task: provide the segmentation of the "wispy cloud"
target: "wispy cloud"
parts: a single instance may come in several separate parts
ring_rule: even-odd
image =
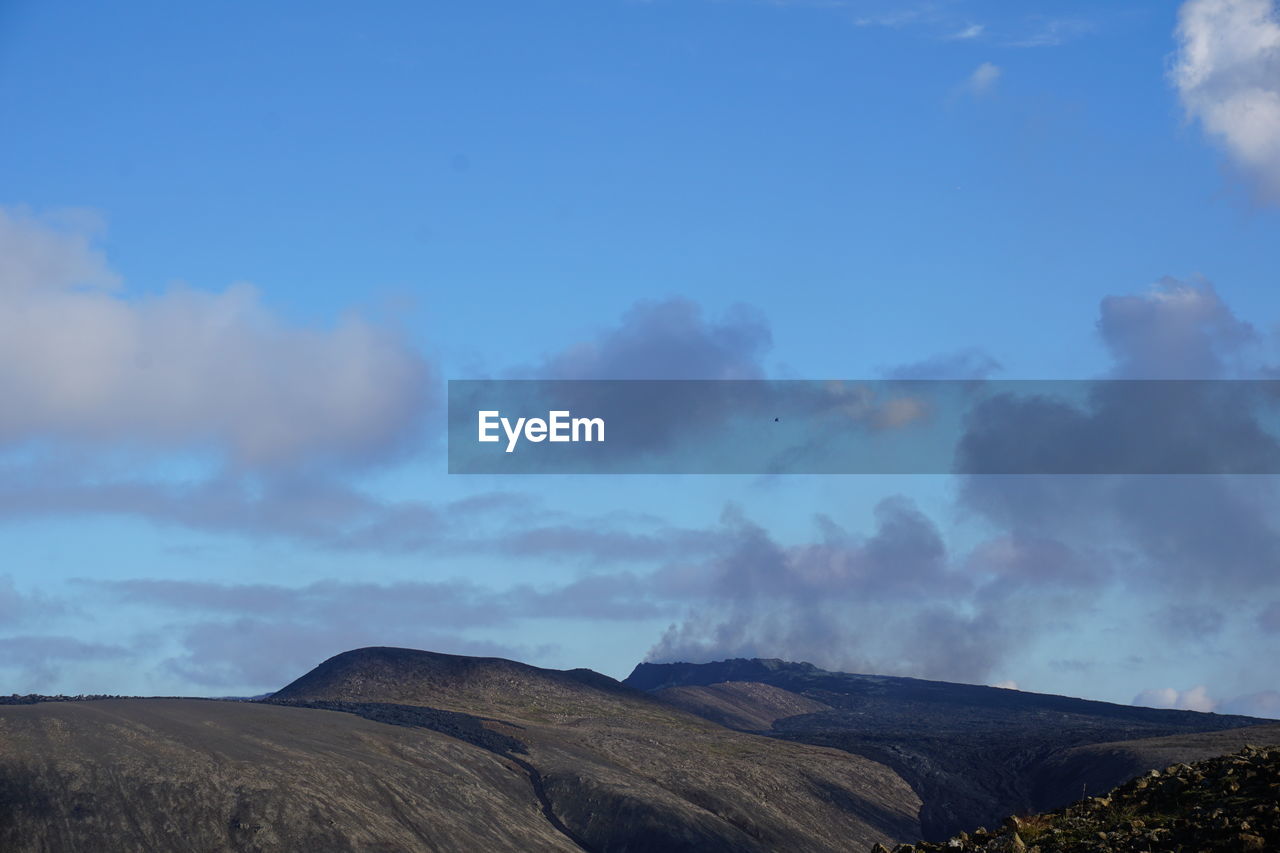
[[[1002,41],[1008,46],[1026,48],[1052,47],[1062,45],[1097,31],[1097,24],[1093,21],[1079,18],[1045,19],[1030,18],[1013,27]]]
[[[983,62],[969,75],[965,82],[965,90],[975,96],[981,96],[990,93],[1003,73],[1001,68],[990,62]]]
[[[129,659],[134,651],[124,646],[85,641],[71,636],[39,634],[25,634],[0,638],[0,667],[14,672],[8,677],[9,683],[21,683],[26,691],[41,690],[54,683],[64,666],[82,663],[100,663],[107,661]]]
[[[332,479],[225,476],[189,483],[86,475],[37,465],[0,467],[0,521],[37,517],[119,516],[145,519],[160,525],[263,541],[284,540],[323,550],[391,554],[492,554],[507,557],[581,559],[604,563],[658,560],[681,554],[700,555],[715,544],[707,532],[670,526],[657,519],[618,518],[610,515],[569,518],[546,509],[529,497],[508,493],[483,494],[453,501],[389,500]],[[0,617],[3,613],[3,590],[0,586]]]
[[[462,654],[531,657],[550,651],[471,639],[467,630],[495,628],[530,619],[601,619],[624,621],[651,618],[663,612],[648,596],[648,588],[630,573],[589,576],[557,585],[520,585],[499,591],[464,581],[381,583],[327,581],[296,587],[273,584],[239,584],[151,579],[77,582],[101,603],[154,608],[177,620],[168,632],[178,638],[179,653],[160,662],[161,669],[200,687],[276,689],[332,654],[365,645],[399,645]],[[82,654],[102,653],[86,647]]]
[[[969,40],[976,39],[982,36],[986,29],[985,25],[981,24],[970,24],[946,37],[950,40]]]
[[[855,26],[865,28],[875,27],[915,32],[924,37],[946,41],[981,41],[999,46],[1031,48],[1057,46],[1091,34],[1099,29],[1099,21],[1080,17],[1048,17],[1036,14],[1005,13],[989,20],[975,20],[974,4],[959,1],[939,2],[850,5]]]

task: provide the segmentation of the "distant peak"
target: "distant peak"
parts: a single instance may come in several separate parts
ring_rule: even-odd
[[[447,707],[464,704],[473,705],[487,695],[493,704],[501,694],[509,700],[522,695],[532,696],[552,693],[581,695],[584,690],[598,696],[607,694],[632,696],[635,692],[613,679],[588,669],[561,670],[545,669],[502,658],[465,656],[396,647],[364,647],[334,655],[276,693],[274,699],[391,702]]]
[[[808,662],[793,662],[775,658],[734,658],[720,661],[701,663],[678,662],[664,663],[645,662],[638,665],[622,683],[643,690],[654,690],[664,687],[686,685],[703,685],[729,681],[757,681],[765,676],[786,673],[809,675],[825,674],[827,672]]]

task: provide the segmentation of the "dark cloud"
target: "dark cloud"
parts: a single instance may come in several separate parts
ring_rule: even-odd
[[[1013,650],[1033,636],[1032,621],[1015,607],[996,605],[979,606],[972,614],[965,613],[954,601],[923,608],[911,618],[899,639],[898,661],[890,658],[888,668],[880,667],[881,671],[972,683],[983,683],[1005,662]]]
[[[391,583],[319,582],[299,587],[146,579],[80,582],[101,605],[158,608],[190,622],[180,626],[185,651],[165,664],[169,671],[198,684],[275,686],[271,680],[347,646],[390,643],[463,649],[466,631],[498,629],[537,619],[635,621],[680,618],[655,650],[654,657],[785,656],[849,668],[976,680],[982,680],[1024,636],[1019,608],[991,590],[1017,572],[1008,565],[974,570],[981,558],[954,566],[936,526],[908,500],[894,496],[878,505],[875,531],[866,537],[850,533],[829,518],[819,518],[816,541],[785,546],[731,507],[718,528],[700,533],[698,546],[713,557],[689,548],[667,565],[647,573],[599,572],[559,584],[520,584],[500,591],[461,581]],[[671,548],[645,544],[642,555],[652,562],[672,553]],[[255,642],[273,650],[267,659],[249,660]],[[635,542],[611,542],[607,547],[631,549]],[[685,536],[667,532],[677,546]]]
[[[1115,361],[1113,377],[1134,379],[1222,379],[1238,366],[1248,347],[1257,341],[1257,334],[1251,325],[1238,319],[1209,282],[1185,282],[1166,277],[1143,294],[1106,297],[1101,303],[1097,329]]]
[[[960,504],[964,514],[1020,537],[1088,550],[1062,562],[1045,552],[1029,562],[1027,571],[1055,577],[1072,574],[1121,593],[1144,610],[1163,641],[1201,641],[1221,635],[1242,596],[1280,595],[1280,534],[1272,510],[1279,495],[1275,476],[1175,476],[1099,474],[1147,467],[1160,470],[1165,459],[1197,470],[1276,470],[1277,443],[1263,426],[1275,413],[1261,383],[1230,382],[1226,378],[1261,374],[1249,361],[1258,336],[1250,325],[1238,319],[1210,285],[1165,280],[1144,294],[1104,299],[1098,328],[1115,360],[1115,378],[1171,380],[1155,383],[1104,381],[1090,384],[1086,398],[1069,402],[1031,394],[1002,396],[975,410],[961,448]],[[996,476],[978,474],[1020,453],[1031,470],[1075,465],[1076,476]],[[1160,701],[1201,703],[1204,697],[1164,692]]]
[[[1271,383],[1215,381],[1104,380],[1092,382],[1022,383],[996,386],[966,412],[965,431],[957,444],[956,466],[962,474],[1052,474],[1075,475],[1134,474],[1251,474],[1280,472],[1280,442],[1261,420],[1276,416],[1278,401]]]
[[[1124,570],[1117,580],[1148,593],[1195,596],[1205,594],[1232,595],[1277,589],[1275,566],[1280,558],[1280,534],[1267,507],[1278,497],[1273,477],[970,477],[963,483],[961,494],[966,508],[993,523],[1060,542],[1092,542],[1098,570],[1115,571],[1118,562]]]
[[[974,409],[961,450],[959,508],[966,519],[996,531],[966,554],[949,554],[932,522],[900,500],[882,504],[875,532],[863,540],[826,521],[820,541],[798,546],[780,545],[761,528],[739,521],[732,531],[739,547],[703,566],[685,567],[667,591],[689,603],[687,617],[672,627],[649,654],[654,660],[699,659],[758,654],[798,657],[826,665],[985,682],[1019,650],[1052,635],[1065,653],[1100,596],[1128,596],[1166,640],[1202,640],[1222,635],[1241,595],[1280,594],[1280,534],[1270,510],[1278,498],[1275,478],[1252,476],[1138,476],[1099,473],[1180,461],[1190,445],[1207,455],[1194,463],[1208,470],[1274,469],[1278,445],[1262,425],[1275,403],[1252,385],[1207,380],[1264,374],[1249,362],[1258,335],[1232,313],[1210,284],[1165,281],[1143,294],[1103,300],[1098,329],[1117,363],[1111,380],[1089,384],[1074,398],[1032,393],[989,396]],[[997,476],[986,474],[1012,455],[1034,470],[1073,469],[1074,476]],[[1188,706],[1214,702],[1203,691],[1163,692],[1155,699]],[[943,358],[905,367],[904,378],[955,370]],[[1079,671],[1096,665],[1087,641],[1076,656],[1060,658],[1062,668]],[[1157,388],[1117,379],[1194,379]],[[1259,623],[1266,631],[1277,616],[1264,609]]]
[[[1002,581],[998,588],[1002,590],[1024,589],[1069,588],[1086,588],[1098,585],[1105,579],[1105,567],[1101,559],[1087,548],[1083,552],[1054,539],[1022,531],[1000,536],[981,543],[968,555],[966,566],[973,574],[992,576]]]
[[[614,327],[601,331],[596,337],[573,345],[547,358],[533,373],[540,378],[559,379],[675,380],[686,379],[760,379],[765,375],[761,360],[773,343],[768,324],[760,313],[746,306],[733,306],[720,321],[707,319],[698,303],[680,297],[659,301],[645,300],[635,303]]]
[[[451,388],[450,410],[454,413],[496,408],[503,411],[542,412],[557,409],[604,418],[612,427],[610,444],[588,449],[598,456],[623,445],[644,451],[664,451],[674,444],[695,444],[706,439],[730,417],[746,412],[753,402],[750,388],[737,387],[719,380],[754,380],[766,377],[762,360],[772,346],[772,334],[762,314],[745,305],[734,305],[719,318],[707,317],[698,302],[674,296],[664,300],[641,300],[632,305],[614,325],[598,330],[594,336],[546,356],[541,363],[509,371],[507,380],[571,380],[569,386],[508,381],[496,390],[487,386],[483,402],[463,395],[469,390],[456,385]],[[450,430],[474,430],[470,413],[464,421],[451,420]],[[566,445],[558,449],[569,454],[582,448]],[[627,430],[624,440],[618,430]]]
[[[997,603],[981,604],[978,585],[952,565],[936,526],[907,499],[893,496],[877,506],[875,531],[867,537],[853,536],[828,519],[819,519],[820,541],[790,547],[777,543],[761,528],[731,510],[725,517],[731,543],[722,556],[701,566],[678,566],[657,578],[659,591],[688,602],[687,616],[669,629],[649,654],[650,660],[706,660],[743,656],[780,656],[837,668],[977,680],[986,676],[1007,654],[1014,612]]]
[[[953,352],[939,354],[923,360],[893,367],[884,371],[885,378],[896,380],[976,380],[985,379],[1002,369],[1002,365],[983,350],[976,348],[967,348]]]

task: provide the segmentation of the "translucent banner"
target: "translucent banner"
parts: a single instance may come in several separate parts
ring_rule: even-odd
[[[448,471],[459,474],[1187,474],[1280,474],[1280,380],[1011,380],[977,381],[910,380],[596,381],[526,380],[455,380],[448,383]]]

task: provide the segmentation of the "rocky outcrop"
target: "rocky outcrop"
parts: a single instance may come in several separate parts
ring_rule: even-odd
[[[1053,813],[1008,818],[998,830],[963,833],[941,843],[904,844],[891,849],[899,853],[951,853],[969,851],[1020,851],[1024,853],[1136,853],[1148,851],[1280,851],[1280,747],[1261,748],[1249,746],[1233,754],[1151,771],[1103,796],[1091,797]],[[877,853],[888,853],[888,848],[879,843],[871,849]]]
[[[1237,751],[1247,745],[1261,743],[1280,743],[1280,723],[1223,730],[1087,745],[1059,751],[1050,756],[1037,767],[1032,778],[1030,811],[1049,811],[1087,796],[1104,793],[1151,770],[1216,757]]]

